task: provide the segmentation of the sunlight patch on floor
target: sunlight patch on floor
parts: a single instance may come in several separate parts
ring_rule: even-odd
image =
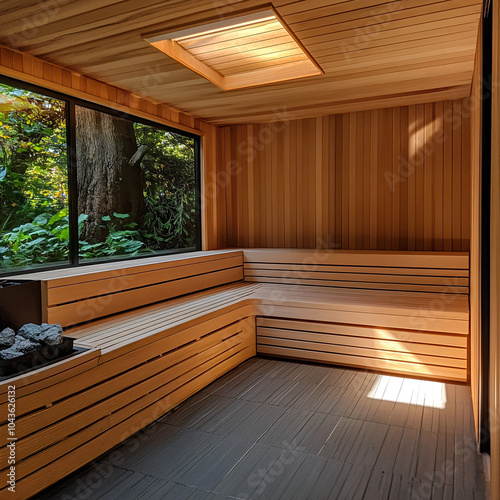
[[[369,398],[392,402],[424,406],[441,409],[445,409],[447,401],[446,388],[445,383],[431,381],[427,381],[388,376],[378,376],[368,395]]]

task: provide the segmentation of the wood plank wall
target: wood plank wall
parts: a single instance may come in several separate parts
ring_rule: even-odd
[[[476,438],[480,439],[480,428],[481,382],[480,378],[481,368],[481,285],[480,281],[481,271],[481,201],[482,115],[481,87],[482,73],[482,32],[481,27],[479,32],[471,97],[471,225],[470,252],[470,331],[471,389],[475,424]]]
[[[493,18],[493,46],[492,57],[493,61],[492,76],[493,88],[492,99],[492,171],[491,184],[492,188],[491,223],[491,282],[490,355],[490,404],[491,426],[491,500],[500,500],[500,2],[492,2]]]
[[[203,250],[217,249],[217,200],[213,188],[216,182],[217,140],[217,127],[204,121],[165,105],[77,73],[38,58],[14,50],[0,45],[0,75],[11,77],[36,85],[128,113],[202,136],[202,164],[203,186],[213,186],[202,191],[202,230]],[[145,75],[145,86],[147,83],[147,75]]]
[[[469,99],[385,109],[290,121],[277,121],[273,123],[224,127],[219,133],[222,175],[227,179],[225,215],[227,243],[229,247],[337,248],[367,250],[468,251],[470,227],[470,140]]]

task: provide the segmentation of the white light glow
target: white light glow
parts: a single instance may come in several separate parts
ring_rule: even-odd
[[[444,383],[388,376],[378,376],[377,380],[368,394],[368,398],[398,403],[417,405],[441,409],[445,409],[447,401],[446,391],[446,387]]]

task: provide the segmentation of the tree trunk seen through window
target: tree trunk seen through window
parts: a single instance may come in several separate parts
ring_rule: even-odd
[[[76,105],[76,153],[79,214],[86,214],[88,217],[80,234],[80,240],[90,243],[104,242],[108,234],[108,228],[102,218],[116,213],[130,215],[125,219],[126,224],[135,223],[140,224],[145,212],[140,163],[147,150],[145,146],[137,145],[133,122],[105,113],[82,107]]]

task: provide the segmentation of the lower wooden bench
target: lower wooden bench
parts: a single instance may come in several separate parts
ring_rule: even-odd
[[[43,377],[42,370],[10,380],[1,386],[4,402],[8,386],[16,385],[16,498],[27,498],[91,461],[149,424],[221,376],[255,355],[255,307],[252,299],[246,299],[257,286],[240,283],[107,318],[67,333],[77,339],[77,345],[89,347],[88,352],[50,366]],[[7,402],[0,405],[3,423],[0,427],[3,436],[7,436]],[[8,448],[1,446],[0,451],[1,474],[6,474]],[[8,495],[5,485],[0,495]]]
[[[452,294],[436,294],[381,291],[325,289],[321,287],[277,285],[264,285],[256,292],[260,299],[259,309],[261,317],[257,318],[257,353],[266,355],[350,366],[389,372],[398,374],[465,382],[468,376],[468,341],[469,329],[468,296]]]

